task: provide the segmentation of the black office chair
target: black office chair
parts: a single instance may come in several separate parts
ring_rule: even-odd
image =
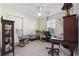
[[[51,40],[51,35],[49,31],[43,31],[45,36],[45,38],[47,42],[51,42],[51,41],[50,38]]]
[[[50,49],[51,50],[47,53],[53,55],[55,55],[53,54],[59,55],[59,51],[60,45],[58,42],[52,42],[51,38],[52,36],[50,32],[48,31],[43,31],[45,36],[46,36],[46,38],[47,42],[51,42],[52,44],[51,48],[47,47],[46,48],[46,49]],[[59,45],[59,48],[54,48],[55,43],[57,45]],[[56,37],[55,35],[54,37]]]

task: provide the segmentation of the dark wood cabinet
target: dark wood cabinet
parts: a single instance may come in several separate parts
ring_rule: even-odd
[[[77,31],[78,33],[77,28],[78,30],[77,26],[77,22],[76,15],[69,15],[71,16],[67,16],[63,17],[63,23],[64,27],[63,25],[64,35],[63,34],[64,38],[64,42],[68,43],[65,45],[69,45],[68,46],[71,52],[71,56],[72,54],[73,56],[74,50],[76,47],[76,42],[78,38],[77,37]]]
[[[2,56],[8,53],[13,52],[13,56],[14,54],[14,21],[6,20],[3,19],[3,17],[1,17],[2,27],[2,45],[1,54]]]

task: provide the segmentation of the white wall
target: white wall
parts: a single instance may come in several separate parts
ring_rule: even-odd
[[[47,25],[46,18],[42,18],[40,19],[39,20],[39,25],[38,23],[39,30],[45,30],[46,27],[47,29],[46,25],[47,27],[46,23]]]
[[[77,51],[77,55],[79,55],[79,9],[77,15],[78,13],[78,46]]]
[[[0,51],[1,49],[1,44],[2,34],[2,30],[1,27],[2,29],[1,22],[1,13],[2,15],[1,11],[2,13],[2,8],[0,4]]]

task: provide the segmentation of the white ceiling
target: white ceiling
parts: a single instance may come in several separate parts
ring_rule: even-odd
[[[42,14],[44,14],[40,17],[45,17],[47,13],[48,10],[50,16],[51,15],[52,15],[62,11],[61,9],[63,5],[63,3],[5,3],[0,5],[2,5],[2,7],[6,8],[10,8],[15,10],[19,10],[20,12],[25,13],[28,15],[38,18],[37,14],[38,12],[37,7],[41,6],[42,8]],[[79,9],[79,4],[75,4],[77,8],[78,7]]]

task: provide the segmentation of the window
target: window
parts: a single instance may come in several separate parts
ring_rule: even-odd
[[[55,19],[51,20],[48,20],[47,23],[47,28],[51,28],[55,29]]]
[[[47,23],[47,30],[50,31],[50,32],[53,36],[55,33],[55,21],[57,20],[53,19],[50,19],[52,20],[48,20]]]
[[[15,21],[14,24],[15,25],[14,28],[17,29],[23,29],[23,25],[22,21],[23,23],[23,18],[18,16],[8,15],[6,18],[6,19]]]

